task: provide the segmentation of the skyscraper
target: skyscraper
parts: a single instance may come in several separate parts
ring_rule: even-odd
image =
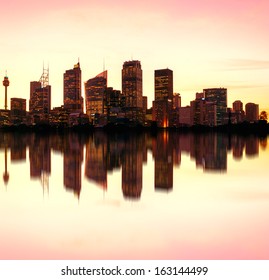
[[[168,69],[165,69],[155,70],[155,75],[154,79],[155,83],[155,100],[168,100],[173,101],[173,71],[167,68]]]
[[[35,82],[30,82],[30,92],[29,109],[30,113],[38,114],[42,115],[43,114],[47,114],[50,112],[51,106],[51,86],[49,85],[45,86],[47,87],[42,87],[40,82],[39,82],[33,81]]]
[[[94,118],[94,114],[104,114],[104,105],[105,93],[107,86],[107,71],[104,71],[93,78],[88,80],[85,84],[85,88],[86,108],[86,113],[90,118]]]
[[[259,117],[259,105],[257,104],[251,103],[247,103],[245,106],[246,120],[249,122],[253,122],[258,121]]]
[[[128,61],[124,62],[122,72],[122,92],[125,97],[126,101],[126,107],[139,108],[143,108],[142,93],[142,72],[141,65],[140,61],[136,60],[131,60],[133,61]]]
[[[39,81],[34,81],[30,82],[30,92],[29,109],[30,113],[35,115],[39,115],[40,119],[44,119],[50,113],[51,107],[51,87],[49,84],[49,70],[47,69],[43,69],[43,72]]]
[[[217,126],[221,125],[226,124],[228,123],[227,108],[227,89],[225,88],[209,88],[203,90],[206,101],[215,103],[216,105],[216,124]]]
[[[155,75],[154,79],[155,83],[155,99],[153,103],[153,120],[156,121],[158,126],[161,127],[166,127],[171,126],[172,122],[173,97],[173,71],[167,68],[168,69],[165,69],[155,70]]]
[[[73,69],[67,70],[64,74],[64,108],[70,112],[83,112],[83,98],[81,95],[81,74],[80,63],[78,62],[79,63],[75,64]]]
[[[11,98],[11,114],[10,112],[11,119],[13,123],[21,123],[25,117],[26,115],[26,99],[18,98]]]

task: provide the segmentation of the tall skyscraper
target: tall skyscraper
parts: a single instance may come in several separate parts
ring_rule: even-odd
[[[155,99],[153,103],[153,120],[156,121],[158,126],[161,127],[167,127],[171,126],[172,122],[173,96],[173,71],[167,68],[168,69],[165,69],[155,70],[155,75],[154,79],[155,83]]]
[[[86,108],[86,113],[90,118],[94,118],[94,114],[104,114],[104,107],[105,93],[107,86],[107,71],[104,71],[93,78],[88,80],[85,84],[85,88]]]
[[[81,74],[80,63],[78,62],[79,63],[75,64],[73,69],[67,70],[64,74],[64,108],[70,112],[83,112],[83,98],[81,95]]]
[[[51,87],[49,84],[49,74],[48,69],[43,69],[43,72],[39,81],[34,81],[30,82],[30,92],[29,109],[30,113],[41,116],[41,119],[46,115],[50,113],[51,107]]]
[[[122,92],[125,97],[126,107],[139,108],[143,108],[142,93],[142,72],[141,65],[140,61],[136,60],[131,60],[133,61],[128,61],[124,62],[122,72]]]
[[[228,123],[227,108],[227,89],[225,88],[209,88],[203,90],[206,101],[215,103],[216,105],[216,124],[217,126],[221,125],[226,124]]]
[[[173,71],[167,68],[168,69],[165,69],[155,70],[155,75],[154,79],[155,83],[155,100],[168,100],[173,101]]]

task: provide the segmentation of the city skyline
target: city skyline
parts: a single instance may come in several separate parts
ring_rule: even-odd
[[[81,98],[80,102],[82,107],[82,112],[87,113],[87,101],[88,92],[87,84],[89,81],[97,79],[105,75],[106,84],[105,88],[112,88],[107,85],[108,77],[108,70],[105,70],[99,74],[95,75],[95,77],[92,77],[85,81],[81,80],[82,72],[80,66],[80,62],[75,64],[73,69],[65,70],[65,73],[63,73],[63,82],[62,103],[51,105],[51,100],[49,101],[50,105],[49,107],[51,110],[60,106],[65,106],[66,84],[66,78],[67,74],[72,73],[71,76],[73,75],[73,72],[79,69],[79,80],[75,83],[71,81],[72,87],[77,87],[78,85]],[[28,97],[24,98],[27,102],[27,111],[31,111],[31,100],[34,90],[36,90],[36,87],[41,89],[49,87],[49,90],[51,93],[52,89],[51,83],[49,86],[49,68],[45,69],[43,64],[43,73],[39,81],[34,81],[33,78],[30,82],[30,86],[28,94]],[[156,100],[156,73],[160,73],[168,71],[172,73],[172,77],[171,80],[172,84],[172,89],[174,83],[173,76],[173,70],[167,68],[163,69],[154,69],[154,79],[153,83],[155,88],[154,91],[154,96],[151,102],[153,103],[148,103],[148,108],[153,108],[154,101],[159,99],[158,96]],[[19,96],[9,97],[10,93],[6,94],[6,88],[5,86],[4,93],[4,103],[3,110],[6,106],[5,103],[6,95],[9,102],[7,102],[7,110],[11,110],[10,105],[12,99],[19,99],[23,97]],[[192,99],[189,95],[190,102],[181,107],[187,106],[191,106],[192,101],[196,98],[197,100],[201,94],[198,90],[193,94]],[[227,101],[227,108],[233,108],[233,103],[241,100],[235,96],[235,100],[230,100],[229,104]],[[139,63],[141,68],[141,62],[138,60],[130,60],[124,62],[123,65],[127,63]],[[181,104],[183,99],[181,93],[176,92],[172,90],[172,95],[179,95],[181,98]],[[266,110],[263,102],[260,111],[269,111],[269,108]],[[246,103],[242,102],[244,106],[248,103],[254,103],[253,99],[251,100],[246,100]],[[3,85],[6,80],[10,81],[7,74],[4,77]],[[46,75],[46,84],[43,85],[43,81],[42,80],[44,75]],[[144,94],[142,89],[142,97],[148,98],[148,96]],[[212,87],[212,89],[222,89],[222,87]],[[204,88],[199,91],[205,91],[211,88]],[[142,86],[143,88],[143,75],[141,72],[142,78]],[[124,91],[115,89],[121,93]],[[226,96],[228,90],[226,87]],[[123,72],[122,74],[121,79],[123,79]],[[69,76],[67,79],[70,80]],[[225,98],[228,99],[228,96]],[[122,85],[123,87],[123,80]],[[1,105],[0,108],[1,111]]]
[[[238,99],[244,103],[253,102],[261,105],[260,110],[269,110],[269,102],[267,96],[269,91],[268,74],[269,67],[267,30],[268,22],[267,12],[269,3],[264,0],[235,3],[231,1],[184,1],[131,1],[127,3],[120,1],[88,1],[80,0],[75,3],[60,0],[48,1],[44,4],[11,0],[6,5],[5,13],[1,17],[0,21],[4,27],[2,38],[3,40],[0,57],[0,71],[3,77],[6,70],[10,81],[8,92],[8,106],[11,98],[18,97],[29,99],[29,83],[39,75],[42,62],[49,64],[52,89],[52,108],[62,103],[63,90],[62,75],[80,57],[83,82],[101,72],[105,63],[108,73],[108,86],[121,90],[121,66],[124,61],[137,59],[141,61],[143,72],[143,95],[148,97],[149,108],[154,98],[154,69],[173,69],[174,77],[174,91],[181,94],[183,106],[189,105],[195,94],[205,88],[224,87],[229,91],[228,106],[232,108],[232,102]],[[2,89],[1,100],[4,95],[4,89]],[[82,96],[84,97],[84,88],[82,87]]]

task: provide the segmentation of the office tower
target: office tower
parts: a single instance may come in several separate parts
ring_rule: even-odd
[[[237,101],[234,101],[232,105],[233,105],[233,110],[232,114],[234,115],[235,121],[236,123],[240,123],[240,122],[244,121],[245,117],[245,113],[243,109],[243,103],[239,100],[235,100]]]
[[[148,107],[148,100],[147,96],[143,96],[143,100],[142,98],[143,102],[143,112],[145,115]]]
[[[7,87],[8,87],[10,83],[8,78],[7,75],[4,77],[3,84],[4,88],[5,86],[5,104],[4,109],[7,110]]]
[[[11,110],[10,114],[12,122],[15,123],[21,123],[26,115],[26,99],[18,98],[11,98]]]
[[[243,110],[243,103],[239,100],[235,100],[237,101],[234,101],[232,105],[233,105],[233,111],[237,112],[236,111],[242,112]]]
[[[217,124],[217,118],[216,120],[217,114],[217,107],[215,102],[211,102],[206,100],[202,98],[203,99],[198,99],[191,101],[191,117],[192,123],[193,125],[197,125],[216,126]]]
[[[40,82],[31,82],[30,89],[29,111],[29,113],[44,115],[49,113],[51,108],[51,86],[49,85],[45,86],[47,87],[42,87],[40,83],[40,87],[36,87],[34,91],[32,93],[31,90]],[[34,85],[31,84],[34,83]]]
[[[167,68],[168,69],[165,69],[155,70],[155,99],[153,102],[153,121],[157,121],[157,126],[162,127],[167,127],[171,126],[172,122],[173,98],[173,71]]]
[[[248,122],[254,122],[259,120],[259,105],[257,104],[252,103],[248,103],[245,105],[245,109],[246,119]]]
[[[134,60],[124,62],[122,70],[122,94],[124,98],[125,105],[122,111],[126,119],[128,119],[132,125],[136,126],[142,124],[144,121],[143,109],[142,88],[142,71],[140,61]]]
[[[118,90],[116,90],[111,87],[107,87],[105,91],[104,109],[104,113],[107,117],[109,122],[112,119],[110,118],[117,117],[120,113],[125,104],[125,99],[122,93]]]
[[[75,112],[82,113],[83,111],[83,98],[81,95],[81,74],[80,63],[78,62],[79,63],[75,64],[73,69],[67,70],[64,74],[64,108],[70,112]]]
[[[181,97],[179,93],[174,93],[173,96],[173,108],[176,109],[181,107]]]
[[[49,84],[49,70],[43,68],[43,72],[39,81],[36,81],[30,82],[30,93],[29,108],[29,112],[34,115],[39,115],[41,119],[47,118],[46,117],[48,113],[49,115],[51,108],[51,87]]]
[[[155,84],[155,100],[170,100],[172,103],[173,99],[173,71],[167,68],[168,69],[165,69],[155,70],[155,80],[154,78]]]
[[[228,123],[227,108],[227,89],[225,88],[209,88],[203,90],[206,102],[212,102],[216,104],[216,124],[217,126],[221,125],[226,124]]]
[[[107,87],[107,71],[104,71],[93,78],[88,80],[85,84],[85,88],[86,108],[86,114],[91,118],[89,119],[93,120],[95,114],[104,114],[104,107],[105,91]]]
[[[122,92],[125,97],[126,107],[139,108],[143,108],[142,93],[142,72],[141,65],[140,61],[134,60],[130,61],[128,61],[124,62],[122,72]]]

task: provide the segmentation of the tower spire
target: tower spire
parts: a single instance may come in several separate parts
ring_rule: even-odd
[[[6,111],[7,109],[7,87],[8,87],[10,83],[7,76],[7,72],[6,70],[6,74],[3,81],[3,85],[5,88],[5,106],[4,107]]]

